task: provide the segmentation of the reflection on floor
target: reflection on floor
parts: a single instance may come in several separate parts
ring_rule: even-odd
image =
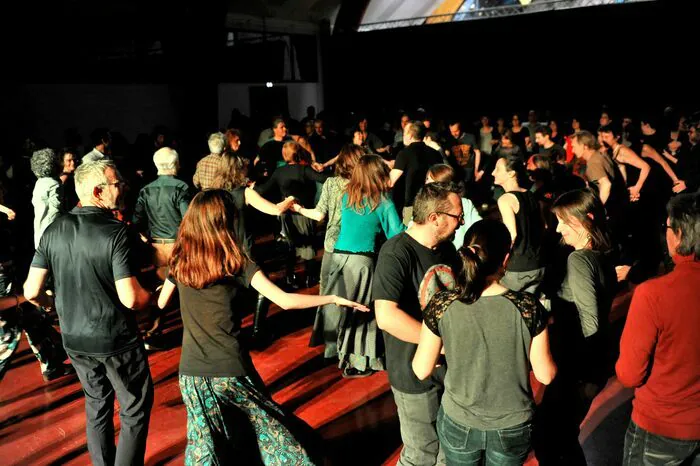
[[[309,348],[308,343],[315,310],[283,311],[273,306],[270,317],[271,326],[279,338],[262,352],[252,352],[254,363],[276,401],[311,425],[322,436],[330,464],[369,465],[395,464],[401,447],[398,420],[386,373],[380,373],[361,379],[343,379],[338,368],[325,362],[320,348]],[[64,378],[48,383],[43,382],[37,362],[24,339],[9,370],[0,384],[0,457],[4,465],[90,464],[86,443],[83,393],[75,377]],[[149,360],[155,385],[155,399],[146,454],[146,464],[182,464],[185,446],[186,417],[180,394],[177,375],[180,353],[181,323],[178,310],[167,312],[163,325],[166,329],[164,340],[171,349],[150,354]],[[590,465],[614,465],[620,463],[624,434],[631,410],[631,393],[612,378],[596,399],[582,427],[580,439]],[[625,294],[616,301],[615,312],[619,318],[627,310],[629,294]],[[244,319],[244,327],[252,324],[252,315]],[[541,397],[541,387],[536,387],[537,398]],[[532,456],[527,465],[538,464]],[[303,292],[317,293],[317,287]],[[118,415],[114,421],[118,429]]]

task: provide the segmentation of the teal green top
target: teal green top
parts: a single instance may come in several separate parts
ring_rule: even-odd
[[[382,232],[388,239],[404,231],[406,227],[402,222],[391,199],[384,197],[378,206],[372,212],[366,204],[362,212],[358,212],[347,206],[348,194],[343,194],[341,205],[340,233],[335,244],[335,251],[342,251],[356,253],[376,253],[376,237]]]

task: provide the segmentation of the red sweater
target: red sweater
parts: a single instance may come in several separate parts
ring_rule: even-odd
[[[682,440],[700,440],[700,261],[695,261],[692,256],[674,256],[676,267],[673,272],[639,285],[635,291],[630,307],[620,346],[620,356],[616,366],[617,377],[624,386],[636,387],[632,418],[637,425],[654,434]]]

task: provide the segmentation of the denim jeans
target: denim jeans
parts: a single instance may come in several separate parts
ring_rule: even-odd
[[[631,420],[625,436],[623,465],[628,466],[637,465],[652,466],[666,466],[681,465],[696,466],[700,465],[700,440],[678,440],[653,434],[641,428]]]
[[[496,430],[481,430],[459,424],[447,416],[441,407],[438,414],[437,427],[438,434],[448,465],[480,465],[485,456],[485,466],[516,465],[523,465],[531,449],[531,441],[532,423],[528,422],[517,426]]]
[[[444,453],[441,447],[436,430],[436,423],[442,389],[436,385],[429,392],[418,394],[411,394],[398,391],[392,387],[394,397],[399,417],[401,435],[403,446],[397,466],[433,466],[437,464],[445,464]]]

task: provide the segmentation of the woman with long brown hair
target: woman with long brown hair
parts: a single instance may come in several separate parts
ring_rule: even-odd
[[[324,253],[321,264],[320,279],[320,294],[326,293],[330,266],[332,262],[334,248],[340,231],[341,212],[342,206],[341,201],[346,187],[349,182],[355,166],[361,157],[367,154],[362,147],[352,144],[346,144],[336,158],[335,175],[327,180],[323,185],[321,195],[315,209],[304,208],[298,204],[291,206],[294,211],[304,216],[319,222],[327,218],[326,231],[324,245]],[[324,306],[318,308],[310,341],[310,347],[325,344],[324,358],[332,358],[337,356],[337,335],[340,316],[340,310],[332,306]]]
[[[336,296],[317,296],[286,293],[273,284],[249,257],[234,233],[237,211],[229,194],[222,190],[207,190],[196,195],[182,221],[170,261],[170,275],[164,285],[158,300],[159,307],[165,308],[176,287],[179,293],[184,331],[179,371],[179,383],[188,418],[185,464],[229,464],[235,461],[244,464],[280,464],[280,457],[288,458],[290,464],[313,464],[307,453],[284,425],[290,420],[265,393],[247,350],[239,339],[241,323],[241,306],[236,302],[243,288],[251,286],[284,309],[299,309],[333,303],[337,305],[367,311],[366,307]]]
[[[268,197],[279,191],[283,197],[292,196],[303,206],[313,206],[316,192],[316,183],[324,183],[328,176],[317,172],[309,166],[301,163],[301,147],[295,142],[288,142],[283,145],[282,154],[286,165],[276,169],[269,180],[255,189],[263,196]],[[305,261],[306,277],[306,286],[311,286],[313,282],[312,278],[316,276],[314,240],[314,224],[310,219],[295,213],[288,213],[282,216],[282,232],[290,246],[290,251],[286,265],[286,285],[294,288],[297,284],[296,276],[294,272],[297,256]]]
[[[334,247],[326,290],[330,293],[342,291],[354,299],[367,305],[371,303],[372,280],[378,247],[378,237],[382,234],[388,239],[405,230],[404,226],[389,195],[390,185],[389,170],[380,156],[370,155],[361,158],[356,165],[341,201],[341,229]],[[345,377],[360,377],[370,375],[375,371],[384,370],[384,356],[383,341],[373,313],[362,315],[354,313],[341,313],[338,331],[338,343],[339,365]]]

